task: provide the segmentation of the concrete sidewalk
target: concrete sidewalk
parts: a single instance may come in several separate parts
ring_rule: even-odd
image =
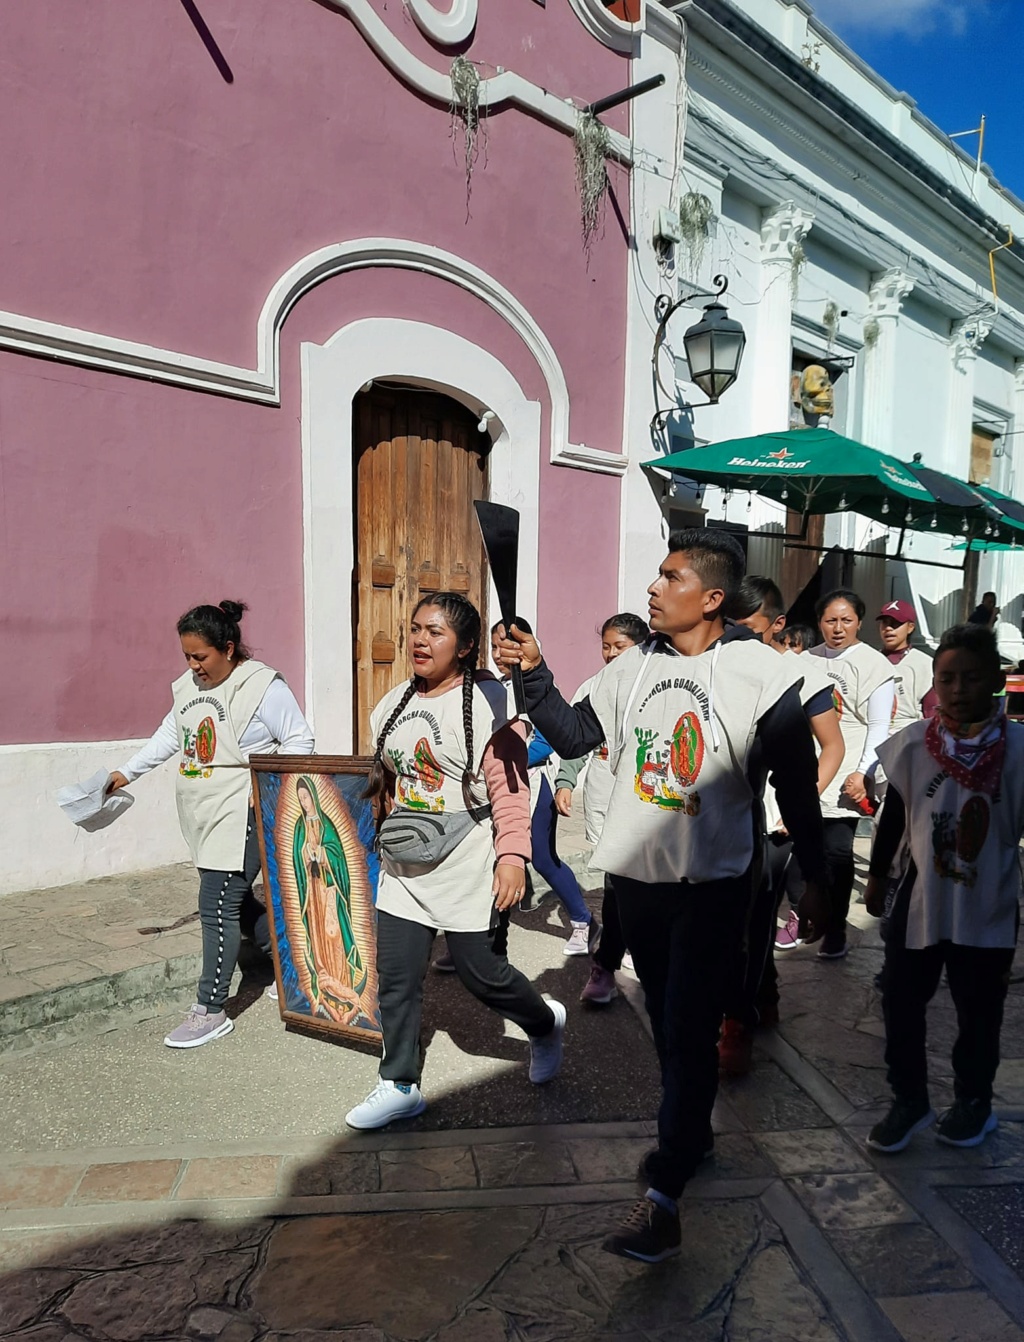
[[[0,898],[0,1054],[91,1034],[123,1024],[126,1012],[149,1018],[174,1003],[190,1001],[201,967],[201,937],[196,908],[198,878],[191,864],[184,864],[49,889],[24,892]],[[581,815],[559,823],[560,854],[585,885],[600,881],[587,871],[591,847],[584,838]],[[533,874],[535,898],[551,894],[545,882]]]

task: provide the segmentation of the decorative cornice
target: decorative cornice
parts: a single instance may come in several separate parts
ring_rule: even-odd
[[[620,476],[625,474],[628,464],[628,457],[624,454],[607,452],[592,448],[585,444],[570,446],[557,453],[553,451],[551,457],[552,464],[572,467],[589,471]]]
[[[949,342],[951,356],[955,367],[959,371],[965,371],[968,364],[975,359],[980,348],[990,333],[995,323],[995,313],[967,317],[952,324]]]
[[[776,206],[763,218],[761,230],[762,258],[763,263],[781,262],[787,264],[791,263],[796,249],[811,228],[814,218],[813,213],[800,207],[791,200]]]
[[[430,100],[442,105],[450,104],[452,97],[451,81],[447,72],[437,70],[410,52],[373,9],[368,0],[324,0],[348,17],[381,60],[407,85]],[[574,104],[507,69],[481,79],[479,87],[480,106],[493,114],[504,104],[521,107],[567,134],[574,134],[577,121],[577,110]],[[609,131],[610,149],[613,157],[626,164],[633,160],[629,139],[616,131]]]
[[[1020,395],[1024,395],[1024,358],[1017,358],[1014,362],[1013,370],[1014,378],[1015,394]]]
[[[476,25],[478,10],[478,0],[452,0],[447,11],[441,12],[428,0],[404,0],[418,27],[430,39],[442,45],[456,45],[469,38]]]
[[[686,41],[686,29],[680,15],[670,10],[660,3],[653,3],[646,6],[646,14],[645,33],[678,53],[684,50]]]
[[[589,33],[611,49],[632,54],[636,51],[640,34],[644,29],[648,0],[640,0],[640,16],[638,22],[632,23],[614,16],[601,0],[569,0],[570,6]]]
[[[868,297],[869,317],[897,319],[902,311],[903,302],[915,287],[916,281],[898,268],[893,267],[888,269],[879,275],[870,286]]]

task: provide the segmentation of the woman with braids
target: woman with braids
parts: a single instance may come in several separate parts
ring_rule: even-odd
[[[525,864],[530,856],[530,819],[526,745],[522,726],[509,720],[506,688],[489,673],[476,670],[482,625],[477,609],[461,594],[444,592],[425,597],[413,611],[409,639],[414,676],[378,702],[370,718],[376,749],[367,794],[391,808],[380,829],[381,873],[377,896],[377,964],[384,1051],[378,1083],[368,1097],[345,1116],[349,1127],[368,1130],[421,1113],[427,1105],[419,1089],[421,1065],[420,1033],[423,984],[435,935],[444,930],[456,971],[468,991],[525,1031],[531,1043],[530,1080],[539,1085],[559,1072],[566,1012],[560,1003],[546,1000],[507,959],[500,941],[494,944],[500,914],[520,901],[525,890]]]
[[[252,800],[248,756],[267,753],[310,754],[315,746],[312,733],[289,687],[275,670],[254,659],[242,641],[239,622],[246,607],[242,602],[224,601],[217,606],[200,605],[183,614],[176,627],[188,670],[172,684],[173,706],[154,735],[111,780],[110,791],[118,790],[177,754],[176,801],[182,832],[200,874],[199,909],[203,938],[203,963],[196,1001],[181,1025],[165,1037],[165,1045],[178,1049],[198,1047],[232,1032],[233,1026],[224,1009],[240,945],[239,916],[261,866]]]

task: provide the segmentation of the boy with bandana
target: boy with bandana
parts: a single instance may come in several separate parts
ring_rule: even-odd
[[[956,1101],[938,1122],[937,1138],[957,1148],[976,1146],[998,1125],[991,1103],[1004,1005],[1017,939],[1021,882],[1017,848],[1024,829],[1024,725],[1007,720],[996,700],[1004,682],[996,641],[989,628],[963,624],[944,633],[935,657],[933,682],[939,706],[933,718],[911,724],[877,748],[889,783],[873,847],[865,901],[870,914],[887,917],[886,954],[882,980],[888,1078],[895,1097],[888,1115],[870,1131],[868,1146],[888,1154],[904,1150],[914,1135],[936,1121],[929,1099],[926,1053],[926,1010],[945,970],[960,1029],[952,1054]]]

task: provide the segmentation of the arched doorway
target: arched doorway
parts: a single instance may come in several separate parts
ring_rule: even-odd
[[[411,611],[423,593],[440,590],[463,591],[486,616],[487,568],[472,502],[488,497],[488,436],[478,431],[477,420],[462,404],[445,395],[412,387],[380,383],[355,397],[353,408],[353,485],[355,564],[353,571],[354,687],[354,736],[359,754],[370,754],[369,713],[376,701],[410,675],[406,637]]]

